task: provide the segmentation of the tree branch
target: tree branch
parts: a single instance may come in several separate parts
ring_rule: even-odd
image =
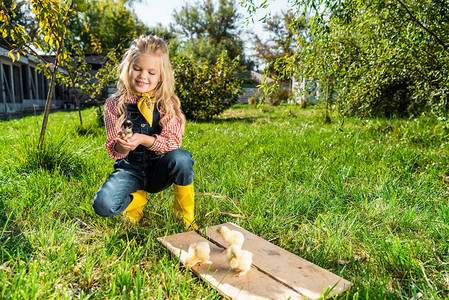
[[[415,17],[413,15],[408,8],[401,0],[397,0],[404,8],[409,15],[412,20],[416,23],[423,29],[437,40],[438,43],[442,46],[445,51],[447,51],[447,46],[434,32],[427,28]]]

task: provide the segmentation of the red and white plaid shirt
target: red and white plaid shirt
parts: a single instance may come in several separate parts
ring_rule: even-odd
[[[156,138],[154,144],[148,149],[159,155],[164,154],[170,151],[180,148],[182,141],[182,126],[181,121],[178,117],[173,117],[168,120],[166,124],[162,129],[161,133],[152,135]],[[128,153],[122,154],[115,151],[116,138],[117,138],[119,130],[116,125],[116,123],[119,117],[116,109],[117,105],[116,99],[109,98],[105,103],[104,108],[104,115],[107,138],[105,144],[105,146],[110,157],[115,160],[127,157]],[[138,96],[133,95],[125,100],[125,103],[137,103],[139,99]],[[160,109],[161,118],[163,117],[164,113],[163,109]]]

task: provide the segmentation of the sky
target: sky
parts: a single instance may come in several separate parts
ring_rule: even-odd
[[[179,11],[182,7],[184,3],[194,4],[198,2],[198,0],[141,0],[140,3],[134,3],[133,7],[136,14],[143,23],[149,27],[152,27],[159,23],[166,27],[170,23],[174,23],[173,12],[175,10]],[[282,10],[287,11],[288,9],[288,0],[267,0],[269,5],[268,9],[262,9],[253,17],[254,21],[254,25],[250,22],[248,25],[246,20],[248,16],[246,9],[240,5],[240,0],[236,0],[238,10],[243,16],[241,23],[241,28],[244,32],[242,37],[243,41],[249,41],[249,32],[253,32],[260,36],[264,40],[268,39],[269,35],[263,31],[263,24],[258,20],[268,13],[275,14],[279,14]],[[251,45],[245,42],[246,52],[250,53],[249,49]],[[255,5],[262,2],[261,0],[254,0]],[[199,0],[200,4],[203,0]]]

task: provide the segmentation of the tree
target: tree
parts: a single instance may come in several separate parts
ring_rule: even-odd
[[[183,56],[187,56],[195,58],[198,62],[206,62],[212,64],[214,64],[221,53],[226,52],[226,48],[223,43],[213,46],[210,43],[209,39],[206,37],[200,37],[195,39],[191,39],[183,43],[182,50],[178,50]]]
[[[19,22],[13,22],[17,16],[15,12],[16,6],[14,1],[10,7],[5,6],[5,3],[0,4],[2,10],[0,22],[2,22],[1,29],[2,33],[2,37],[12,50],[7,54],[14,60],[19,59],[21,54],[26,52],[31,53],[40,59],[43,66],[43,70],[46,76],[50,78],[50,87],[48,92],[39,141],[39,148],[43,145],[54,88],[59,67],[63,65],[68,55],[68,51],[65,45],[65,39],[70,15],[76,14],[76,9],[82,9],[83,1],[71,2],[63,2],[55,0],[35,0],[27,3],[29,12],[33,15],[33,18],[39,26],[34,30],[25,29]],[[55,63],[48,63],[38,52],[55,53]]]
[[[391,1],[375,0],[363,1],[351,0],[331,1],[297,0],[292,3],[296,21],[303,16],[310,16],[309,28],[306,35],[300,38],[297,49],[294,54],[285,58],[291,66],[295,65],[297,76],[317,82],[323,94],[327,94],[329,99],[334,99],[343,114],[363,116],[385,115],[390,116],[414,116],[428,110],[444,117],[449,111],[449,79],[446,75],[449,62],[448,50],[449,38],[449,24],[447,14],[449,3],[445,1],[431,1],[403,0]],[[259,9],[250,1],[245,1],[248,11]],[[292,72],[287,68],[278,68],[287,72]]]
[[[207,61],[213,63],[218,57],[223,49],[227,51],[230,58],[233,59],[237,57],[243,58],[243,42],[240,37],[241,32],[238,28],[238,22],[242,17],[237,11],[235,0],[219,0],[217,9],[212,0],[203,0],[203,2],[197,2],[193,5],[185,4],[179,12],[175,10],[173,14],[176,25],[175,27],[185,40],[184,54],[191,55],[197,59],[202,61],[206,60],[203,55],[207,52],[214,53],[207,58]],[[198,46],[202,48],[198,54],[194,51],[198,49]]]
[[[8,25],[5,26],[13,26],[14,24],[18,24],[24,28],[28,28],[32,27],[31,20],[27,17],[25,11],[26,3],[25,1],[3,0],[2,12],[0,14],[0,26],[3,26],[7,21]],[[10,35],[6,33],[2,33],[2,39],[0,39],[0,45],[7,48],[14,43]],[[14,15],[6,14],[5,15],[6,9],[14,10]],[[10,17],[7,20],[3,20],[6,16]]]
[[[289,11],[275,15],[271,18],[267,18],[264,24],[264,31],[270,34],[268,40],[262,40],[257,34],[253,34],[253,42],[254,44],[253,49],[255,52],[258,59],[262,60],[263,63],[268,63],[269,73],[274,71],[274,64],[277,60],[288,56],[292,56],[297,47],[296,42],[299,34],[298,30],[304,30],[306,26],[304,17],[296,21],[293,12]],[[301,22],[298,24],[294,24],[294,22]]]
[[[139,21],[137,17],[133,11],[126,7],[128,1],[102,0],[93,0],[87,2],[87,9],[82,18],[84,27],[78,29],[78,32],[74,34],[80,37],[81,41],[84,45],[86,53],[98,52],[105,53],[113,50],[118,49],[122,52],[127,48],[131,41],[139,36],[148,32],[148,28],[143,23]],[[96,45],[101,45],[101,49],[96,49]]]
[[[347,114],[366,116],[384,115],[389,116],[416,116],[425,111],[446,114],[448,110],[448,95],[449,81],[446,75],[448,62],[447,44],[449,40],[449,26],[445,12],[449,7],[449,3],[441,1],[371,1],[344,11],[337,7],[330,11],[333,17],[328,33],[329,43],[335,46],[334,61],[339,70],[337,74],[337,95],[341,111]],[[352,35],[351,45],[341,37]],[[346,53],[345,57],[335,55],[342,50]],[[363,21],[363,26],[355,26]]]

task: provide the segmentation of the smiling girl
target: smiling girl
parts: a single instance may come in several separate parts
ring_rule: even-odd
[[[109,217],[123,213],[133,222],[138,222],[143,216],[143,210],[147,202],[147,193],[157,193],[173,185],[175,198],[173,207],[175,215],[183,220],[187,228],[198,228],[194,220],[193,162],[191,153],[180,148],[185,124],[185,118],[181,110],[179,98],[174,94],[174,77],[170,62],[166,43],[158,36],[142,36],[133,42],[125,54],[119,68],[118,92],[106,101],[104,112],[107,137],[105,146],[110,157],[115,160],[114,171],[96,193],[92,205],[95,212],[100,216]],[[133,122],[133,136],[126,138],[120,127],[127,118]]]

